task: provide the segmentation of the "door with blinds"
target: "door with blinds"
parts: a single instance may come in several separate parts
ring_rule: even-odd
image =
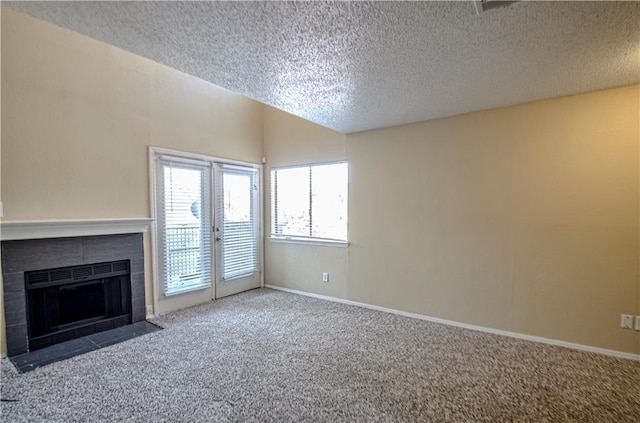
[[[154,212],[156,230],[154,234],[157,312],[164,313],[261,286],[261,264],[260,241],[261,228],[260,185],[260,165],[244,165],[220,163],[218,159],[209,160],[191,155],[169,154],[154,148],[152,156],[154,163]]]
[[[260,287],[260,257],[259,250],[260,228],[260,182],[258,169],[249,167],[222,164],[216,166],[216,222],[214,232],[217,261],[218,265],[216,271],[216,299],[255,288]]]

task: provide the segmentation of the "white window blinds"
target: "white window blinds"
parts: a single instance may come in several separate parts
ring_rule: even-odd
[[[303,166],[287,168],[271,169],[271,237],[284,237],[317,239],[322,240],[347,241],[347,206],[348,184],[348,166],[346,162]]]
[[[210,221],[211,200],[210,191],[211,172],[209,163],[167,157],[162,157],[158,160],[157,183],[158,191],[157,195],[158,241],[161,258],[160,272],[164,283],[164,295],[171,295],[210,286],[211,282],[212,255]]]
[[[222,265],[221,272],[224,280],[230,280],[250,275],[258,270],[258,224],[257,219],[259,215],[258,182],[258,174],[257,169],[224,165],[222,168],[219,191],[222,196],[221,219],[223,227],[216,227],[220,232]]]

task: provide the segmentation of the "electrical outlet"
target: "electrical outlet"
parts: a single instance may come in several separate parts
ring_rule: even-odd
[[[149,316],[153,315],[153,305],[147,305],[146,308],[146,312],[147,316]]]
[[[621,317],[620,326],[625,329],[632,329],[633,325],[633,317],[632,315],[628,315],[622,314]]]
[[[640,331],[640,315],[636,315],[635,318],[635,329],[636,331]]]
[[[323,272],[322,277],[322,281],[325,282],[329,282],[329,273],[327,272]]]

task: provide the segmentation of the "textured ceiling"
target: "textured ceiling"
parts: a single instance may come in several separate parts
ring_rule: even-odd
[[[477,15],[473,1],[439,2],[46,2],[2,2],[13,8],[124,49],[344,133],[384,127],[485,109],[631,84],[640,83],[640,2],[519,2]]]

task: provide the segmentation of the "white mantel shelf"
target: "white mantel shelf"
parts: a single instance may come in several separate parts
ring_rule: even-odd
[[[68,220],[41,220],[19,221],[2,221],[0,224],[0,240],[4,241],[13,240],[39,239],[84,236],[106,235],[147,232],[149,227],[153,220],[149,218],[117,218],[115,219],[90,219]]]

